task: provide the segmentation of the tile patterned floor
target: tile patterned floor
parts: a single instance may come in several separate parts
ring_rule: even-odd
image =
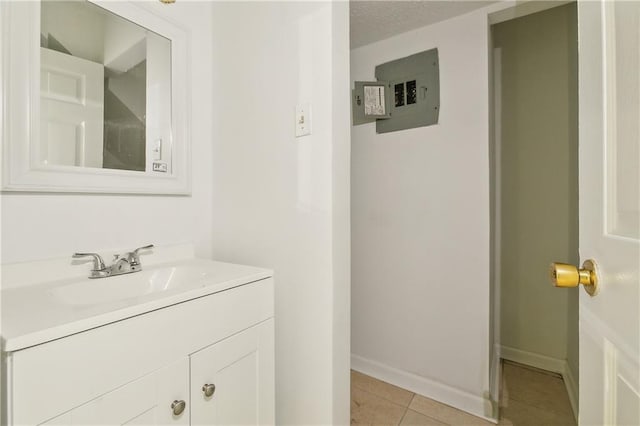
[[[351,425],[389,425],[440,426],[444,425],[457,426],[490,426],[492,423],[446,405],[368,376],[352,370],[351,375]],[[575,422],[562,378],[556,375],[505,361],[503,368],[503,378],[500,426],[575,426]]]

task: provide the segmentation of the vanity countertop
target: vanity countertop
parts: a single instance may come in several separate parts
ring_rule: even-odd
[[[4,282],[1,298],[2,308],[2,342],[4,351],[15,351],[155,310],[267,278],[273,275],[272,270],[196,258],[192,258],[146,266],[140,272],[99,279],[92,279],[76,277],[28,285],[12,286]]]

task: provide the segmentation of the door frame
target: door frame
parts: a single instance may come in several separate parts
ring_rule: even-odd
[[[502,90],[500,83],[501,72],[500,67],[502,58],[500,48],[494,48],[491,27],[497,24],[571,3],[578,0],[560,0],[555,2],[538,2],[534,1],[512,5],[500,10],[488,14],[487,28],[488,38],[488,52],[489,124],[490,210],[490,339],[489,346],[490,350],[489,381],[494,418],[499,419],[499,406],[502,377],[501,358],[502,360],[501,345],[500,301],[501,291],[500,273],[501,263],[500,249],[501,245],[500,215],[501,195],[500,186],[501,180],[500,159],[502,143],[501,136],[499,132],[501,118],[499,112],[502,106],[499,98]],[[568,392],[574,418],[578,419],[578,406],[577,395],[569,386],[577,387],[573,378],[565,379],[566,372],[561,372]],[[573,380],[573,385],[568,383]]]

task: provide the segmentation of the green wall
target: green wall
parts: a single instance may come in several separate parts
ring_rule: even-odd
[[[501,267],[499,271],[501,286],[501,345],[562,360],[567,359],[576,381],[578,361],[577,289],[558,289],[551,286],[548,274],[549,264],[554,261],[578,263],[577,50],[577,19],[575,2],[493,26],[494,47],[501,49],[501,126],[495,131],[500,132],[501,202]]]

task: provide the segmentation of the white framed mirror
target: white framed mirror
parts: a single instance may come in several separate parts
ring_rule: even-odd
[[[2,29],[3,157],[2,188],[6,191],[34,191],[172,194],[190,194],[190,157],[188,101],[188,31],[167,20],[157,9],[161,3],[140,3],[88,0],[46,1],[39,2],[1,2],[0,7]]]

